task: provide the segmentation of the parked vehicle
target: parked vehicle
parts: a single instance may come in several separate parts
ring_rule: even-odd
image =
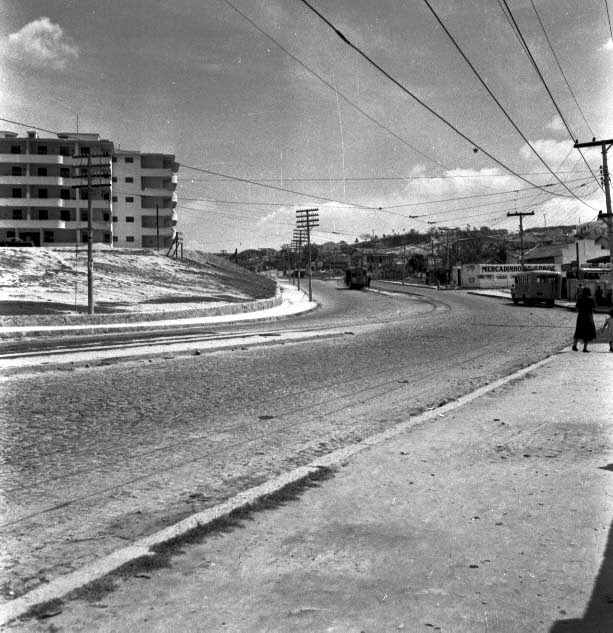
[[[352,289],[359,289],[370,286],[370,275],[365,267],[357,266],[346,268],[345,273],[345,285]]]
[[[515,276],[515,282],[511,289],[513,303],[517,305],[519,301],[523,301],[525,305],[529,306],[539,303],[544,303],[549,307],[553,307],[556,299],[561,299],[562,276],[561,273],[547,270],[534,270],[521,272]]]
[[[0,247],[33,247],[34,243],[31,241],[18,238],[6,238],[0,242]]]

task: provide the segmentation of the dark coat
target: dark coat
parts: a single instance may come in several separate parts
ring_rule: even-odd
[[[573,339],[585,341],[590,341],[597,337],[593,318],[593,313],[596,307],[594,300],[591,297],[581,296],[577,301],[576,305],[577,315],[576,327]]]

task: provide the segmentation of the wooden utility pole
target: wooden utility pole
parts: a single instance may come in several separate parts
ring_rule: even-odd
[[[602,183],[604,187],[606,207],[606,213],[599,212],[598,218],[605,221],[607,225],[607,233],[609,248],[609,261],[611,265],[611,277],[613,281],[613,217],[611,203],[610,182],[607,158],[607,151],[613,144],[613,140],[598,140],[593,139],[591,142],[579,143],[577,140],[573,146],[578,149],[580,148],[600,146],[601,148],[603,162],[602,169]]]
[[[514,217],[518,216],[520,219],[520,260],[521,270],[524,271],[524,254],[523,231],[523,216],[531,216],[535,215],[534,211],[530,212],[514,212],[512,213],[508,212],[507,215],[509,217]]]
[[[309,298],[309,301],[312,301],[312,280],[311,257],[310,232],[312,227],[319,226],[318,209],[305,209],[296,211],[298,228],[305,230],[307,239],[308,257]]]
[[[293,236],[293,240],[292,244],[297,250],[297,256],[296,260],[297,268],[297,287],[300,291],[300,283],[301,263],[302,257],[301,253],[302,249],[303,233],[303,229],[294,229]]]
[[[110,189],[111,168],[110,157],[108,153],[104,153],[92,156],[88,149],[87,158],[87,185],[73,185],[73,188],[80,189],[86,189],[87,193],[87,264],[88,286],[88,314],[93,315],[95,310],[94,305],[93,262],[93,213],[92,204],[94,188],[104,187]],[[105,160],[92,165],[92,158],[100,158]],[[93,177],[100,179],[100,184],[93,184]],[[92,174],[93,167],[103,170]],[[84,154],[73,158],[85,158]]]

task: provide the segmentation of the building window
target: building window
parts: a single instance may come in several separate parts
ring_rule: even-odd
[[[19,145],[12,145],[11,148],[11,153],[14,154],[21,154],[21,146]]]
[[[112,182],[116,183],[117,181],[117,177],[115,176],[112,177]]]
[[[114,243],[118,241],[118,236],[113,235],[115,236],[113,236],[113,241]]]
[[[37,175],[40,177],[46,177],[48,174],[47,168],[43,167],[39,167],[37,170]]]
[[[40,209],[38,212],[39,220],[48,220],[48,210],[44,209]]]
[[[70,190],[68,189],[61,189],[60,192],[60,198],[63,200],[70,200]]]
[[[128,196],[125,198],[125,202],[129,203],[133,203],[134,202],[134,198],[132,196]]]
[[[46,189],[42,189],[42,188],[38,190],[38,197],[41,198],[48,198],[48,190]]]
[[[48,153],[48,149],[47,146],[43,145],[39,145],[37,150],[39,155],[45,155]]]
[[[125,157],[125,163],[133,163],[133,157]]]
[[[69,178],[70,176],[70,169],[65,167],[61,167],[63,168],[60,168],[60,177],[65,178]]]
[[[117,162],[117,157],[115,156],[112,157],[112,162],[115,163]]]
[[[105,233],[104,236],[104,242],[106,243],[110,243],[111,239],[110,239],[111,237],[109,233]]]
[[[13,209],[12,214],[12,219],[15,220],[19,220],[23,219],[23,213],[22,209]]]
[[[81,210],[81,221],[87,221],[88,217],[88,213],[89,212]]]
[[[103,193],[103,194],[102,198],[106,201],[108,201],[110,196],[109,197],[109,193]]]
[[[126,216],[126,222],[129,223],[133,223],[134,221],[134,217],[132,216]]]
[[[22,168],[17,166],[13,166],[12,169],[12,176],[21,176],[22,174]]]
[[[113,216],[112,218],[112,222],[115,223],[119,222],[118,221],[118,220],[117,216]]]
[[[80,171],[80,175],[83,177],[87,177],[88,175],[88,168],[81,168]]]
[[[126,242],[134,242],[135,240],[134,236],[127,236],[126,238]]]
[[[90,148],[88,147],[81,147],[80,150],[80,155],[85,157],[90,155]]]
[[[86,189],[80,189],[80,199],[83,200],[88,200],[88,190]]]
[[[59,150],[59,154],[62,156],[70,156],[71,154],[70,147],[66,146],[60,146]]]
[[[53,243],[54,241],[54,232],[52,231],[44,231],[44,236],[43,240],[44,242]]]
[[[7,238],[15,238],[16,236],[15,231],[9,230],[7,230]]]
[[[61,210],[60,211],[60,219],[63,221],[70,221],[71,213],[70,215],[70,210],[67,210],[63,209]]]
[[[12,191],[12,197],[15,198],[22,198],[22,192],[21,188],[13,188]]]
[[[126,177],[125,180],[126,183],[133,183],[134,181],[133,177]]]
[[[117,196],[112,196],[112,202],[117,202],[118,200]]]
[[[105,222],[109,222],[110,220],[110,214],[108,213],[104,213],[103,216],[103,221]]]

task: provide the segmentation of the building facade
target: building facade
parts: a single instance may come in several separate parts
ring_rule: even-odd
[[[37,246],[73,245],[77,242],[87,242],[89,191],[91,191],[92,225],[95,242],[112,244],[112,219],[109,187],[96,187],[88,190],[88,165],[98,173],[109,173],[113,144],[95,134],[58,134],[56,138],[40,138],[36,132],[30,130],[23,138],[12,132],[0,132],[0,240],[15,238],[30,241]],[[95,184],[100,184],[99,178]]]
[[[112,194],[113,216],[113,245],[120,247],[135,247],[168,249],[174,239],[177,220],[176,210],[177,198],[176,191],[178,166],[173,155],[117,150],[113,153]]]
[[[0,242],[13,238],[29,241],[36,246],[70,246],[87,243],[88,209],[91,203],[93,242],[124,247],[168,249],[175,237],[176,215],[176,192],[178,165],[172,155],[116,150],[112,142],[90,133],[59,133],[56,138],[42,138],[34,131],[29,131],[22,138],[13,132],[0,132]]]

